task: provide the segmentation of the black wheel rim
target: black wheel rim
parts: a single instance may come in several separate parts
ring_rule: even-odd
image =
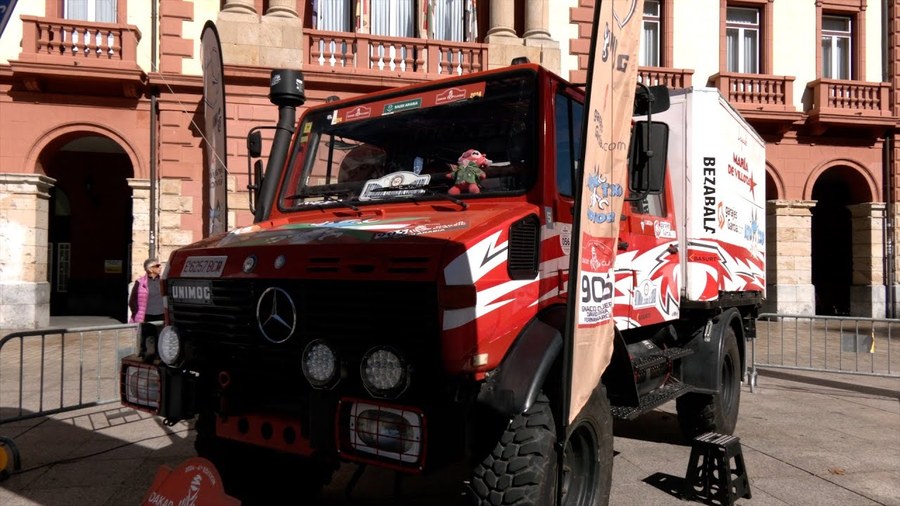
[[[589,425],[580,425],[569,438],[566,446],[562,490],[562,504],[569,506],[579,506],[591,504],[593,495],[596,491],[596,478],[598,470],[597,450],[598,444],[596,435]]]
[[[723,388],[722,397],[723,395],[723,406],[726,412],[730,412],[735,401],[734,382],[735,377],[734,368],[734,363],[730,354],[726,354],[723,361],[721,376]]]

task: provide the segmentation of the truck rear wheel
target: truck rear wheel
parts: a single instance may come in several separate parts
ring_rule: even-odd
[[[323,462],[256,447],[216,437],[214,417],[201,415],[196,424],[197,434],[194,447],[198,455],[211,461],[220,473],[223,485],[227,494],[240,500],[243,506],[291,503],[296,501],[317,498],[325,484],[330,482],[334,469]]]
[[[555,503],[557,480],[557,457],[555,451],[556,435],[555,422],[549,401],[543,393],[527,412],[516,416],[501,436],[494,449],[475,469],[467,491],[472,504],[484,506],[507,505],[540,506]],[[612,475],[613,442],[611,413],[605,387],[597,388],[571,426],[565,453],[562,504],[569,506],[595,506],[608,504]]]
[[[675,400],[680,428],[686,438],[691,439],[705,432],[715,432],[728,435],[733,434],[737,422],[741,390],[740,358],[734,329],[729,326],[724,333],[724,353],[719,368],[718,391],[715,395],[693,393],[687,394]]]

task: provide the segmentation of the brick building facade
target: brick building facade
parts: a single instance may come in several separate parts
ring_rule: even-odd
[[[505,65],[522,55],[576,82],[584,82],[594,1],[588,0],[446,0],[412,0],[402,13],[382,11],[374,1],[324,0],[92,0],[82,3],[48,0],[19,3],[0,41],[0,329],[46,326],[50,315],[85,314],[125,318],[125,293],[148,255],[165,259],[173,249],[203,238],[209,201],[205,177],[200,36],[205,22],[214,21],[221,39],[226,81],[228,225],[250,224],[245,136],[256,125],[274,125],[278,113],[267,99],[269,71],[278,66],[303,70],[309,106],[327,99]],[[639,71],[642,81],[671,87],[716,86],[767,141],[767,243],[769,278],[767,312],[893,317],[897,308],[896,207],[900,147],[894,139],[900,111],[897,70],[900,62],[900,8],[890,0],[645,0],[644,12],[632,12],[630,0],[616,0],[617,15],[643,16],[645,34]]]

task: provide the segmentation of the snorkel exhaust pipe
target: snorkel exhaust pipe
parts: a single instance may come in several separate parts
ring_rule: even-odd
[[[299,70],[277,69],[271,72],[269,99],[279,109],[278,120],[271,150],[263,177],[254,217],[255,224],[269,218],[276,195],[277,187],[283,173],[296,119],[296,108],[304,104],[306,99],[304,88],[303,75]]]

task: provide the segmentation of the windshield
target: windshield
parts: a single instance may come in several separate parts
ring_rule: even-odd
[[[300,127],[301,139],[281,194],[280,207],[286,211],[310,205],[324,205],[332,202],[353,205],[392,199],[464,197],[505,194],[525,191],[535,179],[535,73],[516,72],[366,103],[319,111],[308,116]],[[303,146],[308,146],[302,159],[297,155]]]

